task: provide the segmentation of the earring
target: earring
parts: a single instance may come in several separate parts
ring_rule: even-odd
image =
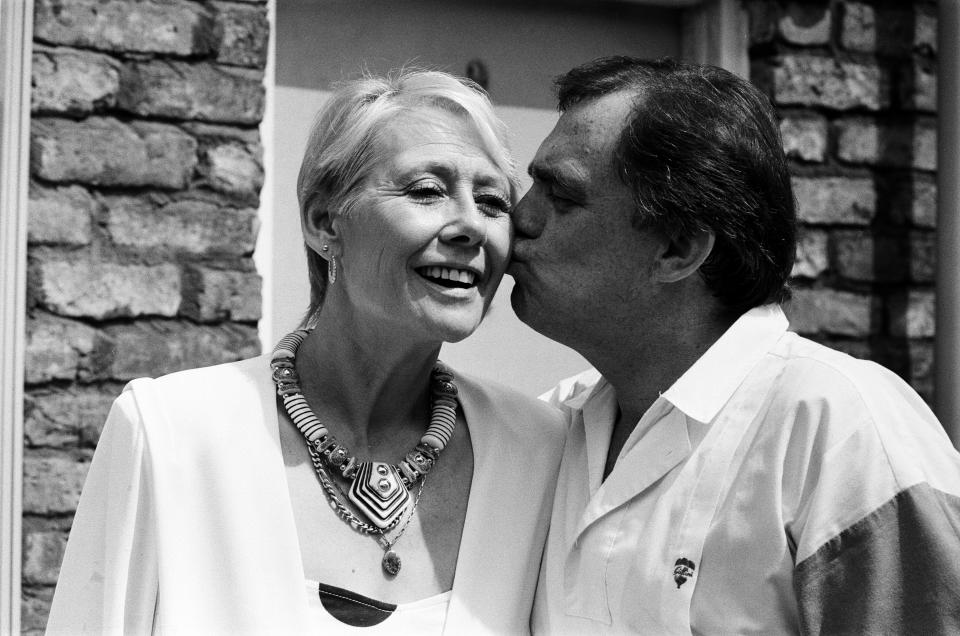
[[[335,283],[337,278],[337,271],[336,256],[332,254],[328,260],[328,284],[331,285]]]
[[[332,255],[327,259],[328,265],[328,284],[332,285],[336,282],[337,274],[336,256]],[[323,244],[321,247],[321,252],[325,253],[329,253],[330,249],[328,244]]]

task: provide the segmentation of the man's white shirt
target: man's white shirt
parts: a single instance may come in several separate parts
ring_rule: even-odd
[[[627,440],[606,480],[603,471],[618,407],[614,389],[594,370],[566,380],[542,398],[567,411],[569,428],[532,621],[535,633],[769,634],[826,631],[852,624],[868,632],[872,626],[943,629],[944,619],[960,629],[960,459],[937,420],[914,391],[888,370],[821,346],[787,331],[788,323],[779,306],[770,305],[748,311],[650,407]],[[924,570],[930,575],[923,581],[914,580]]]

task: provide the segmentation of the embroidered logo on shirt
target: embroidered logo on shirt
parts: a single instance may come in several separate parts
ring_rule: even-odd
[[[690,578],[692,577],[696,566],[691,560],[681,557],[676,561],[673,573],[673,577],[678,589]]]

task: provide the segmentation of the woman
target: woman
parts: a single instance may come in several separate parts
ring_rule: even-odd
[[[322,110],[311,134],[298,182],[303,233],[308,252],[312,293],[305,328],[283,339],[272,356],[131,382],[115,404],[101,438],[74,523],[48,625],[50,633],[339,633],[370,624],[361,632],[525,633],[543,544],[562,438],[559,414],[541,403],[437,365],[440,344],[464,339],[478,327],[507,265],[512,230],[509,211],[517,193],[502,126],[481,91],[441,72],[405,72],[394,78],[367,78],[343,86]]]

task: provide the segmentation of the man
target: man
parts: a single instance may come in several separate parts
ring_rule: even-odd
[[[596,369],[561,383],[547,398],[568,412],[570,424],[532,624],[538,633],[763,634],[792,633],[960,633],[960,458],[930,410],[907,385],[882,367],[841,354],[790,333],[778,303],[788,298],[787,281],[795,254],[794,201],[774,114],[767,99],[750,84],[720,69],[617,57],[580,66],[558,79],[560,119],[529,167],[534,184],[514,211],[513,305],[520,318],[535,329],[579,351]]]

